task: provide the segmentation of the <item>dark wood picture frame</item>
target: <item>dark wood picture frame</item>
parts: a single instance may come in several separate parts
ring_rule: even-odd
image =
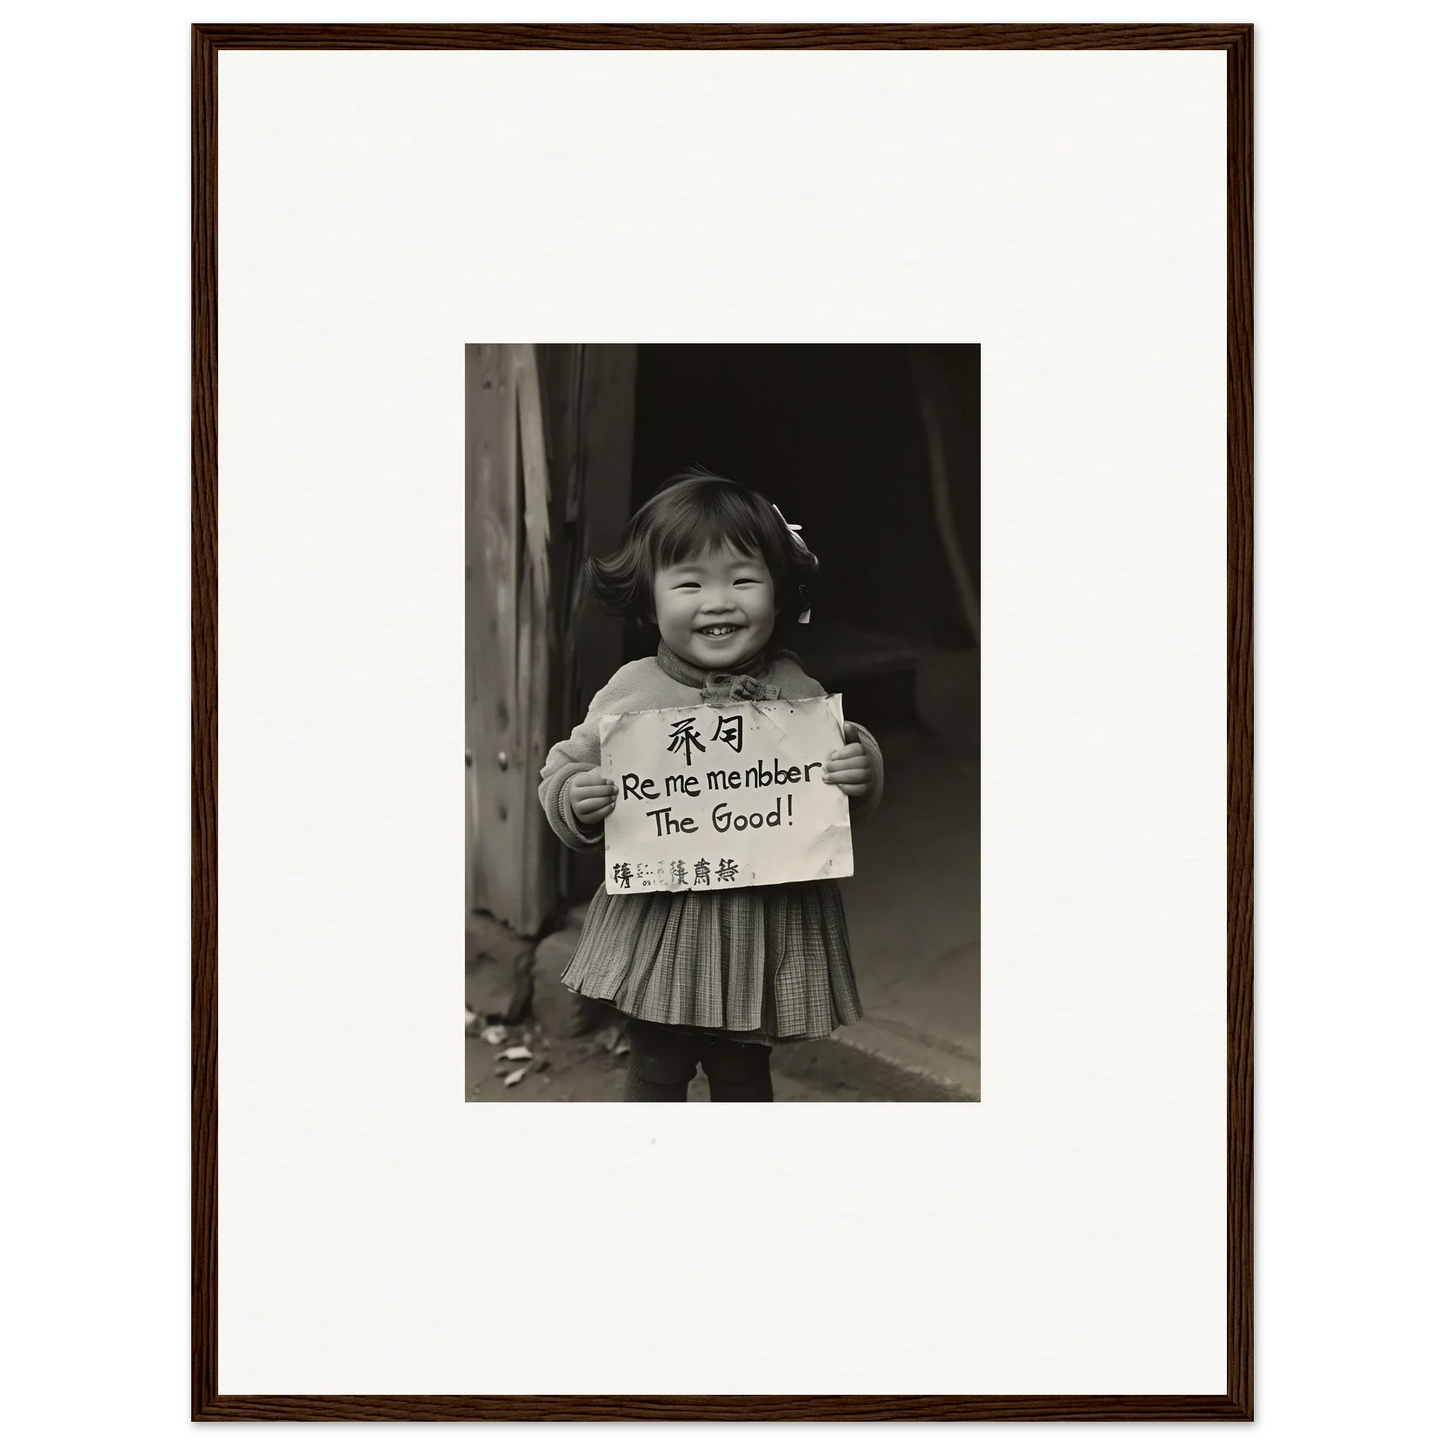
[[[1252,25],[197,25],[192,29],[192,1413],[195,1420],[1249,1420],[1253,1418],[1252,113]],[[1227,1391],[1221,1395],[220,1395],[218,1391],[217,899],[217,354],[218,53],[224,49],[1209,49],[1227,54]]]

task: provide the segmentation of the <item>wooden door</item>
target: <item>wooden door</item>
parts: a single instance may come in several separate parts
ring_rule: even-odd
[[[544,932],[573,891],[563,853],[537,803],[538,777],[549,746],[578,722],[591,696],[621,660],[621,628],[585,606],[580,571],[586,556],[616,547],[630,499],[634,346],[545,346],[493,344],[466,347],[467,785],[468,908],[485,910],[517,933],[532,937]]]

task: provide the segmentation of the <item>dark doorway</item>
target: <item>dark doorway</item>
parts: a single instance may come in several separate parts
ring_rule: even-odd
[[[888,779],[883,807],[855,836],[856,875],[844,887],[867,1020],[858,1030],[884,1030],[879,1049],[897,1058],[913,1050],[921,1066],[945,1070],[978,1089],[978,821],[979,347],[971,346],[735,345],[640,345],[637,350],[632,509],[676,472],[696,463],[762,490],[798,525],[823,566],[811,623],[787,635],[810,673],[843,697],[846,714],[880,736]],[[655,635],[638,632],[627,639],[628,656],[642,656],[656,646]]]
[[[920,406],[920,382],[946,366],[942,384],[952,395],[937,409],[949,429],[945,465],[955,554],[963,557],[978,587],[977,347],[696,345],[639,347],[633,461],[633,509],[671,475],[696,462],[765,491],[802,531],[824,564],[811,628],[793,633],[796,647],[828,674],[822,681],[851,688],[856,717],[869,726],[913,720],[909,676],[915,673],[919,652],[971,650],[978,643],[951,570],[941,531]],[[632,656],[650,650],[650,637],[630,639]]]

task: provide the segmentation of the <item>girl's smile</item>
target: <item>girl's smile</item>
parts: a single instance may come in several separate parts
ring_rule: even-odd
[[[655,617],[664,642],[674,653],[708,671],[726,671],[758,653],[771,637],[777,616],[771,575],[761,562],[730,547],[693,557],[656,571],[653,588]]]

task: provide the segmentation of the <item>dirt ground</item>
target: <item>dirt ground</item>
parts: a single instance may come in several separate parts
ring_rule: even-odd
[[[579,1039],[550,1038],[535,1021],[511,1026],[469,1023],[466,1040],[466,1099],[471,1102],[620,1102],[628,1061],[626,1035],[613,1023]],[[772,1055],[775,1102],[891,1102],[948,1100],[954,1097],[931,1083],[831,1039],[776,1047]],[[700,1071],[689,1089],[689,1102],[708,1102],[707,1084]],[[525,1048],[531,1058],[503,1058],[505,1052]]]
[[[504,1039],[492,1045],[479,1036],[469,1036],[466,1041],[467,1093],[468,1102],[619,1102],[628,1066],[625,1040],[614,1027],[582,1039],[552,1040],[533,1024],[508,1027]],[[778,1101],[823,1102],[830,1100],[824,1092],[775,1074],[775,1095]],[[504,1050],[519,1045],[531,1049],[533,1061],[509,1061],[499,1058]],[[707,1102],[707,1083],[700,1075],[690,1086],[689,1101]],[[526,1071],[518,1082],[508,1087],[504,1079],[525,1066]]]

